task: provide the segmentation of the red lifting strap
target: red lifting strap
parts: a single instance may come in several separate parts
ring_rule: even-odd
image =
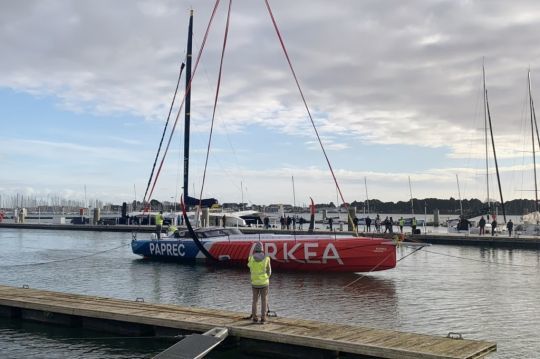
[[[301,87],[290,59],[283,40],[275,19],[269,4],[268,0],[265,0],[266,6],[274,26],[276,32],[282,47],[284,54],[286,58],[295,81],[304,104],[308,115],[322,150],[329,168],[342,201],[348,209],[348,205],[345,201],[341,190],[338,183],[332,167],[316,127]]]

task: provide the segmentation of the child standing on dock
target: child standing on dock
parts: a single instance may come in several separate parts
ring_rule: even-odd
[[[269,280],[271,273],[271,269],[270,258],[264,254],[263,247],[261,242],[257,242],[254,247],[253,255],[249,256],[248,261],[248,266],[250,270],[252,289],[252,313],[251,317],[252,321],[256,323],[258,322],[257,313],[258,300],[261,296],[261,318],[260,323],[265,325],[268,305],[267,297],[268,299]]]

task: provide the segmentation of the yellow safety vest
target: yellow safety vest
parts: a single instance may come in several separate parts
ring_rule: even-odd
[[[266,271],[266,269],[269,264],[270,258],[266,257],[261,261],[256,261],[251,255],[248,260],[248,267],[250,268],[251,278],[251,284],[254,286],[269,286],[269,277]]]
[[[404,219],[400,219],[399,222],[399,226],[404,226],[404,222],[405,223]]]
[[[157,214],[156,217],[155,222],[156,220],[156,225],[163,225],[163,216],[161,214]]]
[[[415,226],[417,225],[417,220],[415,219],[412,220],[412,225]]]

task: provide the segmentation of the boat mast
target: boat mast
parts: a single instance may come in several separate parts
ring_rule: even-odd
[[[296,202],[295,187],[294,176],[291,176],[292,180],[293,199],[293,213],[296,206]]]
[[[458,174],[456,174],[456,178],[457,182],[458,192],[460,207],[460,212],[461,216],[463,216],[462,199],[461,200],[460,186],[459,181]]]
[[[490,132],[493,152],[494,156],[495,165],[498,184],[499,191],[501,202],[501,206],[503,211],[503,215],[504,223],[506,223],[506,218],[505,207],[503,198],[499,172],[497,159],[496,154],[494,139],[492,127],[492,123],[490,114],[488,98],[487,94],[487,90],[485,94],[486,98],[486,107],[488,116]]]
[[[189,167],[190,125],[190,113],[191,87],[192,65],[192,46],[193,24],[193,10],[191,10],[190,15],[188,33],[187,51],[186,62],[186,78],[185,111],[185,120],[184,143],[184,169],[183,194],[185,201],[188,201],[188,181],[189,175],[188,171]]]
[[[487,193],[488,211],[488,215],[491,211],[491,206],[489,190],[489,175],[488,152],[488,136],[487,129],[488,131],[487,108],[487,97],[485,77],[484,58],[483,60],[482,69],[483,81],[484,111],[484,116],[485,124],[484,122],[485,146],[485,152],[486,174],[486,189]]]
[[[367,211],[368,215],[370,212],[369,205],[369,201],[367,185],[367,181],[366,177],[364,177],[365,187],[366,197]]]
[[[410,176],[408,177],[409,183],[410,196],[411,206],[411,212],[414,217],[414,207],[412,193],[411,183]]]
[[[532,144],[533,162],[534,176],[535,198],[535,212],[539,210],[538,200],[537,177],[536,165],[534,135],[535,124],[534,111],[533,101],[532,100],[531,87],[530,68],[528,74],[528,86],[529,100],[530,108],[531,128]],[[538,131],[537,127],[535,131]]]
[[[244,207],[244,203],[243,188],[243,184],[242,180],[240,184],[241,190],[241,196],[242,212],[245,208]]]

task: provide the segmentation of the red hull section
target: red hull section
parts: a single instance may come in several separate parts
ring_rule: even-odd
[[[262,240],[265,252],[272,260],[272,268],[277,269],[300,271],[349,272],[364,272],[386,270],[396,267],[396,246],[387,240],[363,238],[347,238],[345,239],[321,239],[311,240],[307,239],[289,240]],[[246,264],[248,256],[252,253],[255,241],[224,241],[212,243],[209,252],[215,257],[235,265]]]

